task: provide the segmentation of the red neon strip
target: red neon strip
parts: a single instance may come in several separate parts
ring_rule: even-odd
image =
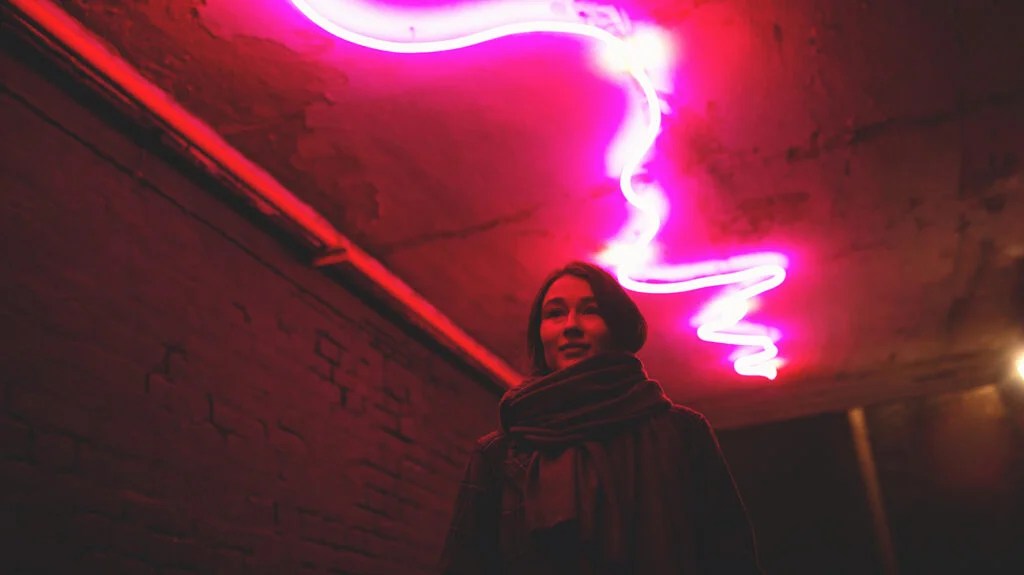
[[[51,37],[110,86],[120,91],[122,96],[138,103],[207,159],[243,183],[245,191],[267,213],[279,212],[296,224],[328,252],[344,254],[343,259],[369,278],[414,315],[421,318],[426,327],[508,387],[517,385],[523,378],[518,372],[463,331],[404,282],[334,229],[330,223],[278,182],[271,175],[248,159],[220,137],[216,132],[183,108],[168,95],[137,72],[58,6],[47,0],[11,0],[11,4],[40,32]]]

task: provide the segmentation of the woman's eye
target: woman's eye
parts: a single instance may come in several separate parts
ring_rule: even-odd
[[[560,316],[564,314],[564,310],[556,308],[550,309],[545,312],[543,317],[547,318],[551,318]]]
[[[590,314],[599,314],[600,312],[597,306],[589,306],[583,310],[583,313]]]

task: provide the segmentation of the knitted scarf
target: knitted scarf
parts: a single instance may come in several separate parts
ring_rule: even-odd
[[[628,553],[627,528],[623,506],[628,504],[629,493],[618,493],[602,441],[627,425],[669,408],[671,404],[658,383],[648,378],[641,362],[631,353],[612,352],[595,355],[569,367],[528,381],[505,394],[499,405],[500,425],[507,435],[524,441],[534,449],[527,464],[523,487],[525,520],[529,531],[538,538],[574,524],[580,542],[600,551],[602,561],[613,565],[625,563]]]

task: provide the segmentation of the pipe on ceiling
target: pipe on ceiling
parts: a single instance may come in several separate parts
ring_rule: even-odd
[[[351,267],[394,303],[405,318],[426,331],[444,346],[494,380],[501,387],[515,387],[524,377],[494,353],[473,338],[381,263],[356,245],[314,209],[298,198],[271,175],[228,143],[214,130],[179,104],[167,93],[144,77],[83,25],[50,0],[7,0],[26,29],[99,86],[109,96],[142,112],[157,125],[186,153],[249,200],[262,213],[293,236],[297,236],[315,252],[314,265]]]

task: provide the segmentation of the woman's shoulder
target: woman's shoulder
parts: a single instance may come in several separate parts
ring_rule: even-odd
[[[700,412],[692,408],[673,402],[670,408],[665,412],[667,417],[675,424],[689,429],[698,428],[711,428],[710,424],[707,418]]]
[[[504,446],[507,436],[502,430],[494,430],[478,438],[475,444],[476,449],[483,453],[487,453]]]
[[[486,434],[478,438],[475,443],[473,451],[471,455],[471,461],[475,461],[480,463],[484,467],[492,472],[500,469],[508,454],[508,436],[500,430],[496,430]]]

